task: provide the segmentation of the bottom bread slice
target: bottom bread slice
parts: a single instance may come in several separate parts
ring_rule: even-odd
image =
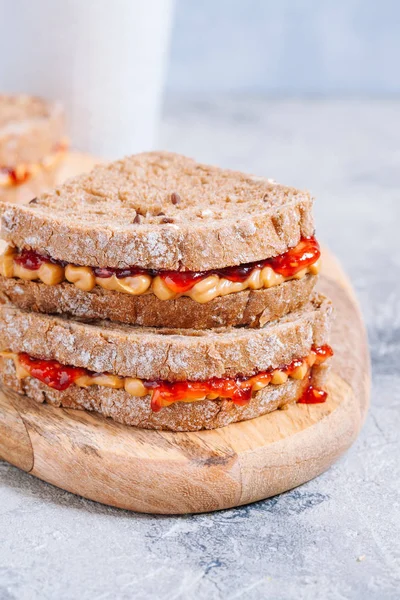
[[[228,399],[206,400],[188,403],[177,402],[157,412],[152,412],[150,395],[143,397],[133,397],[124,390],[95,387],[85,388],[73,386],[64,391],[56,391],[34,378],[18,379],[13,360],[4,358],[0,362],[0,381],[3,385],[20,393],[39,403],[45,402],[53,406],[92,411],[121,423],[142,428],[174,431],[179,432],[218,428],[236,422],[255,418],[299,400],[308,386],[325,387],[328,365],[315,365],[310,371],[310,375],[302,380],[288,379],[286,383],[279,385],[271,384],[256,393],[246,405],[240,406]]]

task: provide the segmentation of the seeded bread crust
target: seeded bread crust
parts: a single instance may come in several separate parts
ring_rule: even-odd
[[[290,280],[272,288],[256,291],[248,290],[217,298],[206,304],[201,304],[187,297],[183,297],[168,301],[161,301],[153,294],[134,296],[97,287],[91,292],[84,292],[72,284],[65,282],[55,286],[49,286],[40,282],[26,281],[19,279],[0,277],[0,297],[20,308],[48,314],[62,314],[81,318],[86,320],[107,319],[128,324],[155,327],[166,326],[180,328],[205,329],[224,326],[245,326],[257,327],[299,308],[308,301],[318,277],[310,274],[299,280]]]
[[[47,102],[39,98],[23,95],[10,96],[6,95],[0,95],[0,167],[14,168],[22,164],[29,164],[39,162],[54,151],[55,146],[61,141],[64,135],[64,118],[63,111],[60,105]]]
[[[0,205],[2,213],[2,236],[12,245],[22,248],[29,248],[75,265],[122,268],[135,265],[145,268],[175,270],[210,270],[264,259],[281,254],[297,244],[301,237],[313,235],[312,200],[308,193],[274,183],[267,179],[200,164],[189,158],[168,152],[151,152],[132,156],[109,164],[95,167],[92,172],[69,180],[50,194],[43,194],[30,206],[14,206]]]
[[[332,308],[330,301],[321,295],[317,295],[305,307],[261,328],[224,328],[204,330],[136,327],[103,321],[93,324],[82,323],[64,318],[29,312],[7,305],[0,305],[0,350],[23,351],[35,357],[46,359],[57,359],[61,364],[83,367],[95,372],[107,372],[122,376],[152,380],[159,379],[171,381],[188,380],[204,381],[214,377],[248,375],[287,364],[296,358],[307,356],[312,345],[320,345],[328,343]]]
[[[299,380],[290,379],[283,385],[270,385],[255,394],[247,405],[239,406],[228,400],[210,400],[187,403],[179,402],[153,413],[150,406],[150,396],[139,398],[132,397],[125,391],[96,387],[84,389],[73,385],[67,390],[59,392],[32,378],[17,380],[13,360],[2,359],[0,363],[0,380],[2,384],[40,403],[46,402],[54,406],[93,411],[121,423],[147,429],[158,429],[174,431],[193,431],[218,428],[236,422],[250,419],[263,415],[299,399],[305,389],[310,383],[323,388],[325,384],[327,369],[326,365],[314,366],[311,371],[311,379]]]

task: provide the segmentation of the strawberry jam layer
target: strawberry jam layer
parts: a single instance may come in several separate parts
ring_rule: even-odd
[[[308,357],[294,360],[288,365],[281,366],[277,369],[271,369],[249,377],[239,376],[232,378],[212,378],[206,381],[188,381],[170,382],[158,380],[150,381],[144,379],[141,383],[151,396],[151,408],[155,412],[173,403],[181,401],[188,402],[205,399],[231,399],[235,404],[242,405],[248,404],[253,392],[262,389],[272,382],[275,383],[275,376],[278,371],[281,377],[295,376],[297,371],[306,365],[308,370],[314,364],[321,364],[334,354],[331,347],[327,345],[317,347],[313,346]],[[102,374],[95,373],[83,368],[65,366],[54,360],[46,360],[34,358],[25,353],[19,353],[18,358],[19,364],[28,375],[37,379],[54,389],[62,391],[67,389],[81,378],[95,378]],[[309,386],[299,402],[304,403],[311,403],[324,402],[327,396],[325,392]],[[104,374],[104,377],[116,377],[111,375]],[[126,382],[131,380],[127,377]],[[85,387],[88,385],[86,380]]]
[[[93,268],[94,276],[101,279],[110,278],[114,276],[118,279],[122,279],[139,275],[148,275],[153,278],[158,276],[163,280],[170,290],[178,294],[182,294],[192,289],[196,283],[212,275],[217,275],[221,278],[234,282],[243,282],[247,280],[254,270],[269,267],[276,273],[288,278],[293,277],[298,273],[316,263],[320,257],[320,246],[314,237],[302,239],[298,245],[281,255],[260,261],[209,271],[171,271],[146,269],[135,266],[120,269],[116,268]],[[42,264],[47,263],[59,264],[66,267],[65,262],[55,260],[31,250],[22,249],[15,257],[14,262],[29,270],[38,270]]]
[[[153,390],[152,399],[152,410],[156,412],[162,408],[176,402],[190,399],[194,401],[212,395],[219,398],[231,399],[235,404],[244,405],[250,401],[254,386],[260,387],[268,385],[273,378],[273,369],[248,377],[238,376],[234,378],[212,378],[205,382],[181,381],[183,382],[149,381],[143,382],[146,388]],[[311,353],[315,355],[314,364],[321,364],[334,354],[331,346],[325,345],[318,347],[313,347]],[[297,359],[288,365],[280,367],[279,370],[289,377],[297,369],[302,366],[304,359]]]
[[[320,346],[313,346],[311,351],[316,355],[316,364],[322,364],[324,361],[333,356],[334,353],[332,348],[327,344]]]
[[[324,403],[327,398],[327,392],[318,388],[314,386],[310,385],[306,389],[301,397],[298,401],[298,403],[305,404],[311,404]]]
[[[44,360],[32,358],[27,353],[19,353],[19,359],[20,365],[33,377],[37,379],[54,389],[61,391],[68,389],[77,379],[87,373],[86,369],[68,366],[65,366],[54,360]]]
[[[320,248],[316,238],[303,238],[296,247],[292,248],[285,253],[281,255],[261,261],[204,272],[193,272],[161,271],[157,273],[165,282],[171,290],[177,293],[183,293],[189,290],[200,280],[214,274],[224,279],[235,282],[244,282],[251,274],[256,269],[262,269],[267,266],[271,267],[275,272],[286,277],[293,277],[301,270],[308,267],[317,261],[320,256]]]
[[[43,255],[31,250],[22,250],[18,255],[14,257],[14,261],[18,264],[29,270],[36,271],[44,264],[52,263],[53,264],[59,264],[63,266],[67,264],[61,261],[57,261],[47,256]]]

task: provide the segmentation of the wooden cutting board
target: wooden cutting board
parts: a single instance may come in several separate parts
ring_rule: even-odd
[[[192,433],[173,433],[142,430],[121,425],[94,414],[38,404],[22,396],[0,390],[0,457],[23,470],[65,490],[105,504],[142,512],[170,514],[204,512],[237,506],[269,497],[297,486],[315,477],[324,471],[345,452],[357,437],[366,415],[369,400],[370,372],[368,345],[364,326],[352,287],[336,260],[328,251],[324,251],[323,269],[319,287],[335,303],[336,313],[332,342],[335,352],[328,384],[329,397],[325,404],[315,405],[297,404],[253,420],[235,424],[217,430]]]

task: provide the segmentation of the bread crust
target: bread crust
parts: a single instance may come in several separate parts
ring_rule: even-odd
[[[63,314],[88,320],[103,319],[144,326],[204,329],[225,326],[245,326],[257,327],[299,308],[308,301],[318,277],[310,274],[299,280],[291,280],[270,288],[256,291],[248,290],[217,298],[205,304],[201,304],[187,297],[164,301],[160,300],[153,294],[134,296],[97,287],[91,292],[84,292],[72,284],[67,282],[54,286],[49,286],[39,282],[4,277],[0,276],[0,294],[7,301],[22,309],[51,314]]]
[[[260,328],[224,328],[204,330],[136,327],[103,321],[91,324],[48,315],[24,311],[9,305],[0,305],[0,350],[23,351],[35,357],[58,360],[61,364],[82,367],[98,373],[107,372],[122,376],[152,380],[159,379],[171,381],[189,380],[204,381],[214,377],[233,377],[240,374],[246,376],[290,363],[293,359],[307,356],[313,344],[318,346],[328,342],[332,309],[330,301],[321,295],[316,295],[306,306]]]
[[[29,248],[66,262],[85,266],[123,268],[135,265],[145,268],[156,269],[201,271],[221,268],[260,260],[281,254],[298,244],[301,238],[313,235],[312,199],[308,193],[273,183],[269,180],[200,164],[188,158],[167,152],[142,153],[107,165],[97,166],[91,173],[71,179],[50,194],[42,194],[34,205],[22,206],[2,206],[2,235],[10,244],[20,248]]]
[[[0,380],[5,386],[25,395],[39,403],[45,402],[57,407],[61,407],[93,411],[121,423],[142,428],[175,431],[195,431],[203,429],[214,429],[236,422],[251,419],[273,411],[300,398],[304,390],[310,383],[319,387],[324,386],[327,370],[326,365],[314,366],[311,371],[311,379],[298,380],[290,379],[283,385],[270,385],[255,394],[246,406],[239,406],[228,400],[208,400],[189,403],[179,402],[153,413],[150,406],[150,396],[139,398],[133,397],[123,390],[93,387],[85,389],[73,386],[64,391],[57,391],[32,378],[17,380],[13,361],[4,359],[0,363]]]

